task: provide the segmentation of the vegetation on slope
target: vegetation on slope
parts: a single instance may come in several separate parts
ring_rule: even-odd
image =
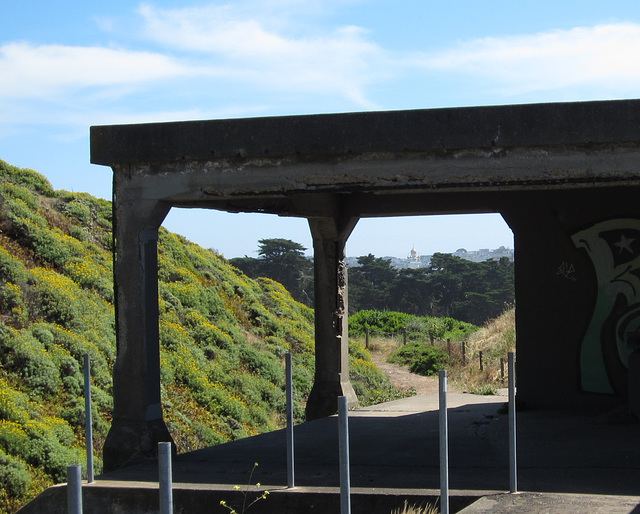
[[[365,329],[369,328],[370,340],[369,347],[383,356],[388,362],[407,367],[411,372],[422,375],[435,375],[439,370],[446,369],[450,380],[456,389],[467,392],[481,394],[495,394],[497,389],[506,386],[506,365],[508,353],[516,350],[515,307],[509,307],[501,315],[479,327],[449,318],[422,318],[404,313],[381,311],[362,311],[350,317],[350,332],[353,339],[364,340]]]
[[[508,352],[516,352],[515,307],[510,307],[497,317],[484,324],[479,330],[471,335],[466,345],[466,357],[464,363],[458,358],[455,366],[451,368],[450,375],[451,379],[460,390],[481,394],[494,394],[497,388],[507,387],[507,362]],[[480,371],[480,356],[482,352],[483,369]],[[501,368],[500,359],[504,360]]]
[[[98,457],[110,425],[112,402],[111,370],[116,356],[112,274],[111,203],[86,194],[54,190],[44,176],[0,161],[0,510],[11,511],[49,485],[65,480],[66,465],[84,463],[83,356],[90,354],[95,446]],[[282,427],[284,416],[284,355],[289,350],[293,353],[295,414],[300,420],[314,374],[313,312],[293,299],[281,285],[269,279],[251,280],[221,257],[161,228],[159,243],[159,293],[162,397],[166,421],[180,452],[187,451]],[[351,376],[362,403],[366,404],[401,395],[369,360],[369,355],[360,343],[352,343]]]

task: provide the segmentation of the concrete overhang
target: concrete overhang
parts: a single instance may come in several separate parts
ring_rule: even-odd
[[[127,180],[132,196],[158,199],[174,206],[211,208],[236,212],[268,212],[283,215],[308,217],[338,213],[361,217],[412,214],[500,211],[503,192],[512,191],[640,184],[640,100],[520,105],[216,120],[91,127],[91,163],[111,166],[116,176]]]

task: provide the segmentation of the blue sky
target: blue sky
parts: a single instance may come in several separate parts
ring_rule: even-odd
[[[282,115],[630,98],[640,98],[640,1],[485,1],[277,0],[218,2],[199,0],[133,2],[117,0],[101,1],[0,0],[0,159],[44,173],[57,189],[84,191],[106,199],[111,197],[111,169],[89,164],[88,134],[90,125]],[[512,235],[498,215],[361,220],[348,243],[348,255],[405,255],[414,245],[420,253],[513,246]],[[306,221],[268,216],[173,210],[164,225],[206,247],[215,248],[226,256],[256,255],[257,240],[264,237],[286,237],[309,247],[311,243]]]

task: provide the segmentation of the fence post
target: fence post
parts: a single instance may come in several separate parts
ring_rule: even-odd
[[[340,479],[340,496],[341,514],[351,514],[350,491],[350,474],[349,451],[348,416],[348,401],[346,396],[339,396],[338,401],[339,440]]]
[[[68,514],[82,514],[83,509],[82,500],[81,468],[80,465],[71,465],[67,467],[67,510]]]
[[[286,357],[286,399],[287,421],[287,455],[288,471],[287,475],[288,479],[288,488],[292,488],[295,486],[294,471],[294,431],[293,408],[292,366],[292,356],[291,352],[287,352]]]
[[[94,483],[93,445],[92,424],[92,413],[91,408],[92,402],[91,398],[90,375],[90,356],[86,353],[84,356],[84,383],[85,405],[85,419],[86,441],[87,467],[87,483]]]
[[[171,442],[158,442],[158,449],[159,477],[159,510],[160,514],[172,514],[173,510],[172,485]]]
[[[481,351],[479,351],[479,366],[480,372],[483,372],[483,352]]]
[[[500,358],[500,366],[501,376],[501,380],[503,383],[505,378],[504,363],[504,358]]]
[[[365,326],[365,345],[366,349],[369,349],[369,327],[367,326]]]
[[[461,342],[462,354],[462,361],[463,365],[466,365],[466,343],[464,340]]]
[[[517,467],[516,434],[516,411],[515,390],[516,388],[515,357],[513,352],[509,352],[508,357],[509,398],[509,446],[510,468],[510,493],[517,493]]]
[[[440,494],[441,514],[449,514],[449,487],[448,464],[448,435],[447,390],[447,371],[442,369],[439,373],[439,423],[440,463]]]

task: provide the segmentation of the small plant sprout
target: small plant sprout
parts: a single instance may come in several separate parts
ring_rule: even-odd
[[[245,488],[242,492],[243,500],[241,509],[239,511],[227,504],[225,500],[220,500],[220,505],[227,509],[232,514],[243,514],[248,510],[256,503],[261,500],[265,500],[270,492],[264,489],[261,494],[257,495],[253,500],[249,502],[250,493],[256,489],[260,489],[261,485],[258,481],[253,487],[251,486],[252,478],[256,468],[258,467],[258,463],[256,461],[249,475],[249,479]],[[232,488],[235,490],[241,490],[240,486],[236,485]]]

